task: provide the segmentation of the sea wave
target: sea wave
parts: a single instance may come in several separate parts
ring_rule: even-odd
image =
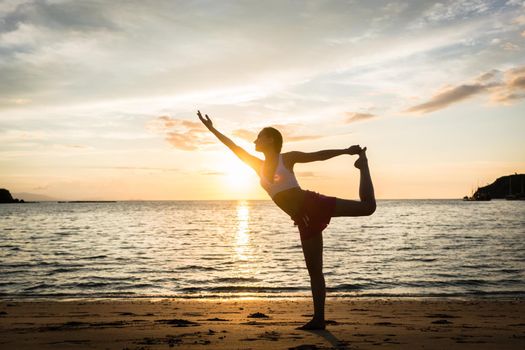
[[[0,282],[0,297],[27,298],[42,296],[88,297],[151,296],[193,297],[214,295],[239,296],[247,295],[260,296],[310,295],[310,285],[298,233],[287,217],[278,211],[270,201],[163,202],[121,202],[108,204],[68,203],[40,203],[28,206],[0,207]],[[378,201],[378,212],[368,218],[334,218],[323,234],[324,253],[323,264],[329,296],[481,296],[522,295],[525,290],[525,236],[525,202],[496,201],[480,206],[459,201],[437,200]]]

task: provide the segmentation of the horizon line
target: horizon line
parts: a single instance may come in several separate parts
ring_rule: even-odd
[[[173,201],[267,201],[271,202],[273,199],[242,199],[239,198],[235,199],[58,199],[36,200],[28,200],[27,202],[91,202],[134,202]],[[464,197],[443,197],[439,198],[433,197],[435,198],[376,198],[376,200],[386,201],[393,200],[462,200]]]

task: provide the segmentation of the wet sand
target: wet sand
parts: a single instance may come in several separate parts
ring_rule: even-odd
[[[311,319],[311,299],[155,299],[44,301],[0,301],[0,349],[119,349],[164,349],[169,348],[194,349],[377,349],[525,349],[525,302],[521,299],[471,299],[341,298],[328,298],[326,312],[328,325],[325,331],[305,331],[294,329]]]

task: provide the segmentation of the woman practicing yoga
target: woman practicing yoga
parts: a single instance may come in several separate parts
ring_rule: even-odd
[[[199,110],[197,114],[202,122],[212,133],[244,162],[254,169],[260,178],[260,184],[268,192],[274,203],[290,216],[299,229],[303,253],[310,278],[314,308],[313,319],[298,329],[325,329],[325,315],[324,310],[326,293],[324,276],[322,269],[323,262],[322,253],[323,247],[322,232],[330,222],[331,217],[352,216],[365,216],[370,215],[376,210],[376,203],[365,148],[355,145],[345,149],[325,150],[309,153],[294,151],[280,154],[283,140],[279,131],[270,127],[265,128],[260,131],[255,142],[255,150],[264,154],[264,161],[250,154],[216,129],[208,115],[202,116]],[[315,192],[301,189],[293,172],[294,163],[303,163],[326,160],[344,154],[359,156],[353,165],[360,170],[359,201],[349,200],[326,196]]]

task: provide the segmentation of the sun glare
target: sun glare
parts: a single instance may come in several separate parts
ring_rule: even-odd
[[[241,191],[247,191],[252,188],[256,184],[257,180],[257,176],[250,167],[245,164],[237,158],[231,158],[229,157],[225,159],[223,164],[224,180],[230,190]]]
[[[249,208],[246,201],[242,201],[238,203],[237,210],[238,227],[236,236],[235,245],[235,249],[237,254],[237,258],[244,261],[250,259],[251,255],[249,251],[250,243],[249,218]]]

